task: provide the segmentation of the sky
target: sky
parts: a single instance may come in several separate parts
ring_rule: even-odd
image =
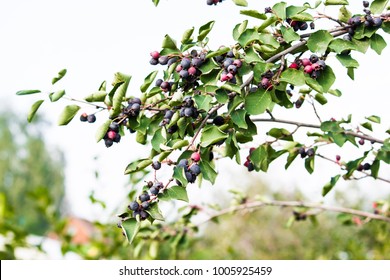
[[[133,75],[129,88],[130,95],[139,96],[139,88],[147,74],[159,68],[149,65],[150,52],[160,49],[165,33],[179,41],[183,32],[192,27],[197,28],[211,20],[217,21],[210,35],[210,48],[233,44],[231,31],[235,25],[248,18],[238,14],[240,9],[228,0],[216,6],[207,6],[205,0],[162,0],[157,8],[148,0],[133,1],[125,0],[104,1],[100,0],[69,1],[37,0],[15,0],[11,1],[0,1],[0,75],[0,106],[11,107],[22,115],[27,115],[30,107],[39,97],[34,95],[21,97],[14,95],[20,89],[40,89],[46,93],[63,89],[73,98],[80,99],[97,90],[101,82],[105,80],[110,84],[116,71]],[[126,208],[126,192],[131,188],[122,172],[128,163],[148,153],[147,149],[135,143],[134,135],[125,136],[119,144],[107,149],[103,143],[96,143],[94,135],[99,123],[108,117],[103,113],[97,114],[97,124],[87,124],[74,120],[66,127],[55,126],[59,113],[70,102],[62,100],[51,104],[46,101],[42,107],[43,114],[53,125],[45,128],[45,136],[52,147],[56,146],[65,151],[67,200],[72,214],[89,219],[112,218],[110,211]],[[387,47],[380,56],[369,49],[366,55],[356,54],[355,58],[359,60],[360,66],[355,73],[355,81],[351,81],[335,59],[330,57],[328,63],[333,67],[338,79],[334,87],[344,92],[341,98],[330,97],[327,105],[317,107],[322,119],[343,118],[352,113],[356,125],[372,114],[382,116],[382,126],[374,125],[378,130],[377,138],[383,138],[385,130],[389,128],[388,91],[389,84],[387,66],[383,63],[390,61],[390,52]],[[287,172],[283,167],[285,162],[281,160],[272,164],[268,173],[250,174],[242,167],[238,167],[229,160],[221,160],[217,166],[219,177],[215,186],[205,185],[200,189],[194,185],[189,190],[191,202],[197,202],[222,193],[231,187],[241,187],[253,182],[266,182],[271,188],[289,191],[295,188],[300,188],[315,201],[322,201],[321,188],[331,177],[339,173],[338,166],[317,159],[315,173],[311,176],[303,169],[303,162],[295,162]],[[369,179],[351,182],[342,182],[337,186],[341,190],[353,185],[354,189],[367,193],[372,200],[390,191],[389,185]],[[274,117],[309,122],[315,122],[311,106],[303,106],[299,111],[274,109]],[[104,211],[98,206],[90,207],[88,197],[91,191],[95,191],[96,197],[106,201],[109,211]],[[340,154],[346,158],[357,151],[349,146],[344,149],[329,148],[328,153],[330,157]],[[51,80],[63,67],[69,71],[64,79],[52,86]],[[263,10],[266,5],[261,1],[249,0],[249,9]],[[354,14],[362,11],[361,1],[349,1]],[[265,133],[273,125],[263,123],[259,125],[259,132]],[[93,114],[94,108],[84,105],[81,111]],[[322,8],[321,12],[333,14],[334,8]],[[303,1],[287,1],[291,4],[301,4]],[[264,136],[258,136],[257,144],[264,140]],[[99,170],[100,178],[95,178],[95,170]],[[257,25],[256,19],[250,19],[250,24]],[[388,169],[382,175],[389,179]],[[268,7],[277,1],[267,1]]]

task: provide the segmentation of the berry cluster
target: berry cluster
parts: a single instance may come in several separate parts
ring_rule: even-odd
[[[300,154],[302,159],[303,158],[304,158],[308,156],[309,157],[313,157],[315,154],[315,150],[312,148],[310,148],[306,150],[305,147],[300,147],[298,150],[298,154]]]
[[[302,31],[306,30],[308,27],[308,26],[307,22],[303,21],[296,21],[289,18],[285,20],[287,21],[287,22],[294,30],[295,31],[301,30]]]
[[[298,59],[294,61],[294,62],[290,64],[289,68],[297,69],[298,71],[301,67],[305,73],[309,74],[311,78],[315,79],[319,77],[320,76],[322,71],[326,68],[326,64],[324,60],[319,59],[319,58],[316,54],[312,54],[309,58]]]
[[[194,183],[197,177],[201,172],[200,166],[198,164],[199,160],[200,162],[201,157],[199,152],[194,152],[191,156],[191,165],[189,160],[187,159],[181,159],[177,165],[177,167],[181,167],[184,168],[185,175],[188,182],[190,183]]]
[[[110,125],[103,139],[107,148],[112,146],[114,142],[117,143],[119,143],[121,139],[121,136],[119,132],[120,127],[118,123],[113,121]]]
[[[246,166],[249,172],[250,172],[254,170],[254,166],[250,159],[250,156],[255,149],[253,146],[251,149],[250,147],[249,154],[246,158],[246,162],[244,164],[245,168]]]
[[[143,220],[147,219],[149,216],[149,214],[145,211],[149,209],[150,205],[150,196],[149,194],[145,192],[138,197],[138,200],[132,202],[128,205],[128,209],[132,211],[133,211],[133,217],[136,217],[138,214],[140,218],[142,220]]]
[[[179,75],[182,80],[182,84],[184,91],[186,91],[192,88],[196,88],[199,84],[198,82],[199,78],[202,73],[199,68],[206,60],[206,52],[199,52],[195,49],[190,52],[190,54],[182,58],[180,62],[177,66],[175,70]]]
[[[159,64],[163,65],[167,65],[169,66],[176,62],[178,59],[177,57],[173,56],[161,56],[159,52],[157,51],[153,51],[150,53],[151,57],[151,58],[149,62],[152,65],[157,65]]]
[[[371,169],[371,164],[369,163],[363,163],[365,164],[360,164],[357,169],[358,171],[362,171],[364,170],[366,171]]]
[[[207,5],[217,5],[217,4],[222,2],[224,0],[207,0]]]
[[[223,68],[220,79],[223,82],[228,81],[235,84],[236,83],[236,79],[235,75],[237,74],[238,70],[242,65],[242,61],[240,59],[236,59],[232,50],[231,50],[226,53],[222,55],[217,56],[213,59]]]
[[[80,115],[80,121],[83,122],[94,123],[96,121],[96,117],[95,114],[89,114],[85,113],[85,112]]]

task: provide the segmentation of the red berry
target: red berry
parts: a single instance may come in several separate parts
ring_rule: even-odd
[[[109,139],[114,140],[116,137],[117,133],[114,131],[110,130],[109,132],[108,130],[107,136]]]
[[[297,63],[294,62],[290,64],[289,68],[298,69],[299,67]]]
[[[158,59],[160,57],[160,53],[156,51],[154,51],[149,54],[151,55],[153,59]]]
[[[340,155],[336,155],[336,161],[340,161],[341,157]]]
[[[251,147],[249,150],[249,154],[252,154],[253,151],[257,149],[255,147]]]
[[[227,74],[226,73],[222,73],[221,75],[221,79],[220,79],[222,82],[230,80],[229,79],[229,78]]]
[[[200,161],[201,158],[200,153],[196,152],[195,152],[191,155],[191,159],[196,162]]]
[[[310,65],[308,65],[304,67],[304,72],[308,74],[311,74],[313,71],[314,70],[312,66]]]
[[[195,75],[197,71],[195,67],[193,66],[191,66],[188,70],[188,74],[193,75]]]
[[[308,65],[311,65],[312,64],[308,58],[303,58],[302,60],[302,64],[304,67]]]

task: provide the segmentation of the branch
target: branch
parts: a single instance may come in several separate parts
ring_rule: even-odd
[[[255,209],[261,208],[267,206],[293,207],[301,207],[308,208],[317,209],[334,212],[349,214],[375,220],[380,220],[385,222],[390,223],[390,218],[385,216],[363,211],[349,208],[327,205],[316,203],[309,202],[289,201],[270,201],[266,202],[256,201],[254,202],[247,202],[243,204],[236,206],[230,207],[222,210],[210,216],[205,220],[199,223],[198,226],[205,223],[210,221],[216,218],[227,214],[236,212],[244,210]]]
[[[294,121],[286,120],[271,118],[252,118],[250,119],[254,122],[272,122],[283,123],[288,124],[295,125],[298,127],[306,127],[320,129],[320,125],[305,123],[298,122]]]

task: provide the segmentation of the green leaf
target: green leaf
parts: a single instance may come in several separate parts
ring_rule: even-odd
[[[322,87],[317,81],[317,80],[314,79],[309,76],[306,76],[306,77],[305,81],[308,86],[318,92],[323,93],[324,91]]]
[[[346,0],[325,0],[325,3],[323,3],[327,6],[328,5],[349,5],[348,1]]]
[[[356,68],[351,67],[346,69],[349,69],[347,70],[347,74],[353,81],[354,79],[354,69]]]
[[[267,17],[264,13],[260,13],[256,10],[242,10],[241,9],[240,14],[245,15],[259,19],[263,20],[267,19]]]
[[[342,22],[347,23],[350,18],[352,17],[352,13],[345,7],[347,6],[342,6],[339,11],[339,14],[338,19]]]
[[[301,13],[296,14],[292,16],[291,15],[291,19],[297,21],[313,21],[314,19],[312,15],[308,13],[303,12]]]
[[[322,192],[322,196],[325,197],[333,188],[335,186],[341,175],[336,175],[336,176],[331,178],[330,182],[327,183],[323,188]]]
[[[311,34],[307,42],[307,45],[310,51],[320,53],[324,53],[327,49],[329,44],[333,39],[333,37],[328,31],[324,30],[319,30]]]
[[[179,167],[175,166],[173,170],[174,174],[173,173],[173,178],[180,182],[183,187],[186,187],[188,183],[188,182],[184,174],[184,169],[183,167]]]
[[[158,203],[152,203],[148,209],[146,210],[145,211],[150,215],[152,219],[157,220],[163,221],[165,220],[163,216],[161,211],[158,206]]]
[[[16,95],[27,95],[32,94],[39,93],[42,91],[38,90],[21,90],[17,92],[16,91]]]
[[[281,3],[276,3],[272,8],[273,11],[278,18],[285,20],[286,18],[286,5],[288,5],[284,2],[279,2]]]
[[[144,82],[140,87],[141,92],[146,92],[150,85],[152,84],[158,73],[157,69],[156,71],[151,72],[144,80]]]
[[[366,38],[358,40],[354,38],[352,38],[352,43],[356,46],[356,50],[362,53],[366,53],[370,45],[370,39],[368,38]]]
[[[206,112],[209,111],[212,106],[211,101],[212,103],[213,98],[211,96],[207,95],[195,95],[194,98],[196,104],[198,109],[206,111]]]
[[[148,158],[144,159],[141,159],[133,162],[129,164],[126,168],[124,173],[125,175],[130,174],[136,172],[137,172],[144,169],[151,164],[152,164],[153,160],[152,160]]]
[[[67,70],[65,69],[61,69],[63,70],[59,71],[58,76],[53,78],[52,81],[52,83],[53,85],[64,77],[67,72]]]
[[[328,92],[334,83],[336,79],[336,77],[331,67],[329,66],[327,66],[322,72],[320,76],[318,77],[316,81],[320,84],[323,90],[323,92]]]
[[[214,25],[215,21],[210,21],[199,28],[199,34],[197,38],[198,42],[202,42],[206,37],[212,29]]]
[[[288,43],[299,40],[300,38],[300,36],[295,32],[293,28],[288,28],[282,25],[280,28],[281,31],[283,36],[284,40]]]
[[[203,178],[209,181],[213,184],[214,184],[217,176],[217,173],[208,161],[201,160],[199,163],[199,167],[200,167]]]
[[[166,49],[175,50],[173,51],[178,51],[178,49],[174,40],[167,34],[166,34],[163,40],[162,44],[162,48]]]
[[[108,120],[102,124],[98,129],[95,136],[96,142],[98,142],[102,139],[103,139],[108,130],[109,127],[112,122],[111,120]]]
[[[278,18],[275,16],[273,15],[271,16],[264,21],[257,29],[258,32],[260,32],[277,21],[278,21]]]
[[[305,84],[305,77],[303,71],[298,70],[290,68],[289,68],[282,72],[282,73],[280,77],[280,81],[289,83],[290,84],[297,86],[301,86]]]
[[[383,31],[390,34],[390,22],[384,22],[383,21],[382,26]]]
[[[349,55],[338,54],[336,57],[344,67],[349,68],[355,68],[359,67],[359,63]]]
[[[314,158],[316,157],[312,156],[314,157],[307,157],[305,160],[305,167],[307,171],[311,174],[313,173],[314,169]]]
[[[161,200],[167,201],[174,200],[179,200],[187,202],[189,202],[189,201],[186,188],[179,186],[175,185],[177,186],[173,186],[167,189],[160,195],[157,197]]]
[[[315,96],[315,100],[319,102],[322,105],[326,104],[328,101],[325,96],[321,93],[317,93]]]
[[[98,91],[91,94],[84,98],[85,101],[90,102],[103,102],[105,99],[107,95],[107,92],[105,91]]]
[[[231,113],[231,117],[233,122],[240,128],[246,129],[248,128],[248,124],[246,122],[246,110],[242,109],[238,109],[240,110],[236,110]]]
[[[50,98],[51,102],[55,102],[62,98],[65,94],[65,90],[59,90],[59,91],[52,93],[49,95],[49,100]]]
[[[372,124],[370,122],[367,122],[363,123],[360,125],[367,129],[371,131],[373,131]]]
[[[192,40],[191,36],[192,36],[194,31],[194,27],[190,28],[192,29],[188,29],[183,33],[181,41],[182,44],[185,44],[191,41]]]
[[[165,142],[167,140],[163,137],[162,132],[162,128],[159,128],[154,134],[151,140],[151,143],[154,150],[158,152],[161,152],[160,145],[161,144]]]
[[[386,41],[384,40],[382,36],[378,34],[373,34],[370,41],[370,47],[379,55],[381,54],[383,50],[387,45]]]
[[[245,56],[245,62],[249,64],[255,62],[255,63],[265,61],[259,56],[258,52],[255,51],[253,47],[249,47],[246,49]]]
[[[239,37],[237,41],[243,47],[245,47],[253,42],[257,41],[258,43],[260,40],[260,36],[259,32],[255,29],[246,29]]]
[[[307,7],[301,6],[296,6],[290,5],[292,6],[288,6],[286,10],[286,16],[287,18],[291,18],[296,15],[305,11],[306,9],[307,11]]]
[[[343,130],[340,126],[338,122],[334,121],[323,121],[321,124],[320,129],[325,132],[342,132]]]
[[[160,0],[152,0],[154,5],[157,7],[159,3]]]
[[[248,20],[246,20],[241,23],[242,24],[237,24],[233,30],[233,36],[234,40],[236,40],[237,41],[241,34],[246,30],[248,22]]]
[[[218,128],[219,127],[213,126],[212,125],[203,129],[201,137],[201,141],[200,145],[203,147],[207,147],[208,146],[216,143],[227,138],[229,136]]]
[[[381,118],[379,116],[373,115],[365,118],[375,123],[379,123],[378,124],[381,122]]]
[[[138,222],[135,218],[131,218],[123,221],[121,226],[126,238],[130,244],[132,243],[135,237],[139,231],[140,227],[140,222]]]
[[[174,150],[180,149],[189,145],[189,143],[187,139],[183,140],[180,140],[174,143],[174,145],[172,147],[173,151]]]
[[[372,2],[370,6],[370,9],[373,14],[378,14],[382,13],[388,4],[389,2],[389,0],[376,0]]]
[[[293,141],[293,138],[290,132],[287,130],[283,128],[272,128],[267,134],[277,139],[288,141]]]
[[[329,47],[337,53],[339,54],[347,50],[356,50],[356,46],[353,42],[346,40],[338,38],[335,38],[329,45]]]
[[[343,94],[342,93],[340,90],[336,89],[331,89],[327,92],[335,96],[339,97]]]
[[[224,83],[221,87],[221,88],[229,91],[232,92],[232,91],[240,94],[241,92],[241,87],[239,85],[230,83],[228,82]]]
[[[371,165],[371,174],[376,180],[378,177],[378,175],[380,167],[380,161],[377,159],[375,159]]]
[[[245,8],[248,4],[246,0],[233,0],[234,3],[238,6],[245,6]]]
[[[44,101],[45,100],[39,100],[35,102],[32,106],[28,114],[27,119],[27,120],[30,124],[33,119],[37,111],[41,105]]]
[[[251,92],[245,97],[245,101],[244,102],[246,111],[251,115],[258,115],[264,113],[269,107],[272,103],[272,99],[270,94],[262,89],[259,88],[256,92]]]
[[[76,115],[80,108],[80,106],[76,105],[67,105],[62,112],[59,117],[58,121],[58,125],[67,125],[74,117]]]
[[[131,79],[131,76],[126,75],[122,73],[116,72],[114,80],[113,85],[120,84],[113,96],[113,105],[111,111],[111,116],[115,116],[119,114],[121,112],[122,106],[122,102],[123,102],[126,95],[126,92]]]

